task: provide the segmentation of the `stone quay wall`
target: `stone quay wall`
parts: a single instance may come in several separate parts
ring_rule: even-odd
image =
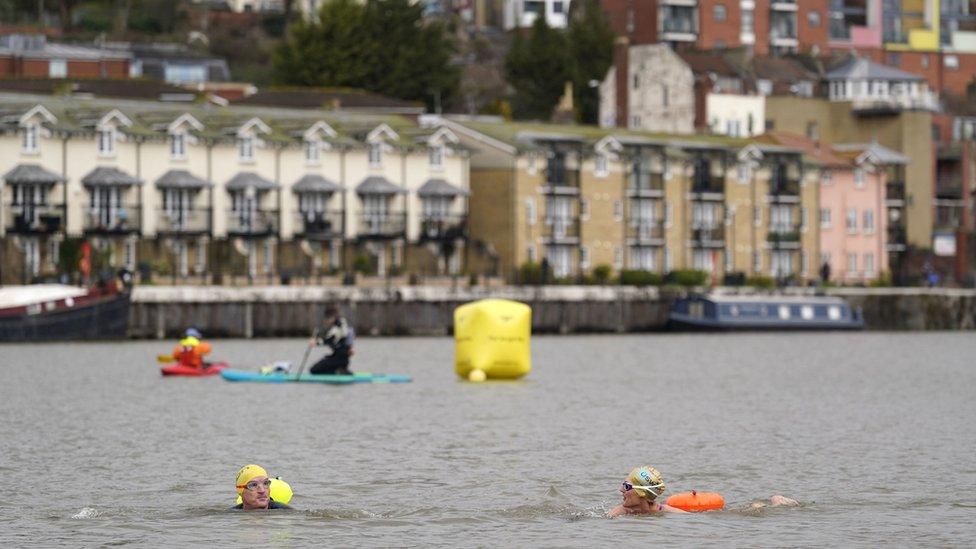
[[[599,333],[652,332],[666,329],[668,314],[675,300],[687,294],[687,290],[651,287],[643,288],[611,286],[559,286],[452,289],[440,287],[406,286],[383,288],[267,286],[263,287],[234,287],[142,286],[134,289],[129,326],[130,338],[172,338],[189,326],[197,327],[209,337],[287,337],[308,336],[328,303],[336,303],[360,335],[450,335],[455,307],[482,298],[503,298],[524,302],[532,307],[533,333]],[[976,328],[976,290],[900,288],[828,288],[825,294],[843,297],[854,307],[862,310],[869,330],[959,330]],[[745,289],[713,288],[712,293],[739,294],[751,293]],[[813,295],[814,289],[798,288],[782,292],[791,295]]]

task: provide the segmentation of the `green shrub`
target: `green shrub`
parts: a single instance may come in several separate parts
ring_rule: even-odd
[[[610,265],[602,264],[596,266],[593,270],[593,277],[594,283],[599,284],[606,284],[610,281],[613,269]]]
[[[883,271],[879,273],[878,277],[871,281],[870,284],[871,287],[892,287],[892,274],[888,271]]]
[[[376,266],[374,260],[371,256],[364,254],[358,254],[353,261],[353,270],[363,275],[371,275],[376,273]]]
[[[621,270],[619,281],[621,285],[645,286],[654,285],[661,285],[664,279],[660,274],[645,270]]]
[[[745,285],[763,289],[772,289],[775,285],[775,281],[772,277],[760,275],[752,275],[754,276],[746,277]]]
[[[522,284],[540,284],[543,282],[542,269],[541,265],[536,262],[525,262],[519,269],[519,282]]]
[[[680,269],[669,272],[666,276],[666,281],[685,287],[701,286],[706,285],[709,279],[709,274],[704,271],[692,269]]]

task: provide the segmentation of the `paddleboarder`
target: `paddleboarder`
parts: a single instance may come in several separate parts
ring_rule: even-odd
[[[322,327],[318,330],[318,336],[310,340],[310,345],[327,347],[331,352],[312,365],[310,373],[314,374],[339,375],[352,375],[349,369],[350,357],[354,354],[353,347],[355,336],[353,328],[340,314],[337,305],[331,304],[325,308]]]

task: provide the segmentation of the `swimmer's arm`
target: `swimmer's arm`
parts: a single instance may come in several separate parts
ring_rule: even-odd
[[[760,508],[768,506],[799,506],[800,504],[797,500],[780,495],[774,495],[767,501],[754,502],[750,504],[750,508]]]
[[[656,506],[658,512],[679,513],[688,513],[688,511],[683,510],[676,507],[670,506],[666,504],[657,504]]]
[[[615,507],[608,512],[607,515],[608,518],[613,518],[627,513],[626,509],[621,505],[617,505],[619,506]]]

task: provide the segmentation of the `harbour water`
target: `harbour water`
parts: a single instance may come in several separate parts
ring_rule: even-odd
[[[322,546],[645,546],[652,543],[681,546],[972,546],[976,541],[976,363],[976,340],[971,333],[831,333],[827,334],[659,335],[534,337],[532,373],[522,382],[473,384],[457,381],[452,369],[453,343],[450,338],[365,338],[358,341],[354,370],[410,374],[415,382],[401,385],[231,384],[219,378],[161,378],[154,356],[169,349],[154,341],[50,345],[0,345],[4,380],[0,387],[0,472],[7,487],[0,501],[0,542],[12,546],[176,545],[299,547]],[[620,501],[617,488],[630,468],[646,462],[660,469],[671,492],[695,489],[723,492],[730,510],[714,513],[607,519],[602,515]],[[232,513],[234,475],[241,464],[258,462],[293,485],[296,512]],[[248,369],[273,360],[301,360],[303,340],[214,340],[214,357]],[[748,510],[749,503],[778,493],[799,499],[801,507]]]

